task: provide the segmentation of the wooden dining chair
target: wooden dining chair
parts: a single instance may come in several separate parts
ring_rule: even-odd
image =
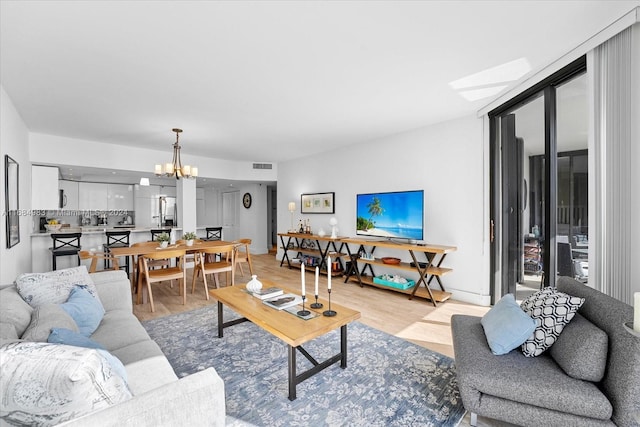
[[[150,284],[160,282],[178,280],[180,292],[183,298],[182,304],[186,306],[186,271],[184,268],[184,261],[185,249],[164,249],[153,253],[149,253],[141,256],[142,262],[142,266],[146,283],[148,295],[151,307],[151,312],[155,311],[152,293],[152,288]],[[168,259],[173,258],[180,259],[175,267],[171,267],[155,269],[151,268],[150,261],[154,261]]]
[[[93,273],[96,272],[98,260],[102,260],[105,264],[110,265],[109,270],[112,269],[116,270],[119,269],[118,259],[107,253],[103,252],[92,252],[84,250],[80,250],[79,255],[80,259],[83,260],[91,259],[91,263],[89,269],[89,273]]]
[[[232,242],[236,247],[235,261],[237,266],[239,266],[243,278],[244,277],[244,273],[241,262],[243,262],[248,264],[250,275],[253,275],[252,265],[249,248],[253,240],[246,238],[243,239],[239,239]]]
[[[220,288],[218,274],[224,272],[227,286],[234,285],[235,275],[235,245],[232,244],[218,246],[213,248],[204,248],[196,253],[196,263],[194,270],[192,281],[192,293],[194,293],[195,287],[195,282],[198,275],[202,274],[205,289],[206,299],[209,300],[209,296],[207,280],[207,274],[213,274],[216,288]],[[215,255],[222,254],[220,261],[211,261],[212,257],[206,255]],[[228,276],[231,272],[231,280],[229,283]]]
[[[138,256],[137,259],[132,262],[134,271],[133,274],[134,280],[132,284],[132,290],[137,296],[136,303],[140,305],[141,292],[139,292],[138,285],[141,281],[144,271],[142,267],[142,256]],[[162,268],[169,267],[171,262],[167,259],[148,260],[149,268]],[[159,246],[158,242],[152,241],[147,242],[140,242],[132,244],[131,247],[145,247],[156,248]]]

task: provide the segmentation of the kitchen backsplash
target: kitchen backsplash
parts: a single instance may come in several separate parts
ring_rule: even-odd
[[[48,210],[45,215],[40,215],[50,219],[57,219],[59,223],[68,224],[72,227],[77,226],[91,226],[104,225],[100,220],[103,215],[106,215],[106,225],[112,227],[118,225],[135,225],[135,211],[103,212],[65,212],[65,210]],[[40,216],[34,216],[33,225],[34,232],[38,232],[40,227]]]

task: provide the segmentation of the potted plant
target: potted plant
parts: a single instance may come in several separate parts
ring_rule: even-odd
[[[187,242],[186,243],[187,246],[192,246],[194,242],[194,239],[196,239],[196,233],[194,232],[188,232],[183,235],[183,239]]]
[[[156,241],[160,243],[160,247],[162,248],[166,248],[167,247],[170,240],[170,235],[167,233],[161,233],[156,237]]]

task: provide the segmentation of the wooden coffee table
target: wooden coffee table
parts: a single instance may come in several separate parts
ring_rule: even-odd
[[[361,317],[360,312],[332,303],[330,308],[338,314],[331,317],[324,316],[322,312],[328,309],[328,300],[318,299],[325,307],[318,309],[309,308],[309,303],[314,301],[306,301],[305,308],[319,315],[313,319],[305,320],[283,310],[276,310],[266,305],[259,299],[246,292],[244,285],[236,285],[209,291],[210,295],[217,300],[218,308],[218,337],[223,338],[223,329],[246,321],[250,321],[285,342],[288,346],[288,372],[289,400],[296,400],[296,385],[340,360],[340,365],[343,369],[347,367],[347,324]],[[301,345],[340,327],[340,352],[326,360],[318,363]],[[298,374],[296,372],[296,350],[300,351],[314,366],[310,369]],[[244,317],[226,322],[223,319],[223,304]],[[279,287],[286,293],[300,294],[299,290],[288,289],[268,280],[261,279],[264,287]]]

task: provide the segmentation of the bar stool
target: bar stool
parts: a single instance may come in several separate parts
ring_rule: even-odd
[[[207,227],[206,230],[206,234],[207,232],[206,238],[203,240],[211,241],[222,240],[222,227]]]
[[[151,236],[151,241],[155,241],[157,236],[164,233],[170,234],[170,230],[160,229],[152,229],[150,230]]]
[[[76,255],[78,262],[78,267],[81,263],[79,253],[81,249],[80,241],[82,233],[52,233],[51,237],[53,241],[53,247],[49,248],[52,254],[52,264],[53,270],[57,270],[57,265],[56,261],[58,256],[65,256]]]
[[[121,247],[128,247],[131,245],[129,243],[130,231],[109,231],[105,232],[107,238],[107,242],[103,246],[105,254],[110,254],[110,248]],[[129,277],[129,257],[125,257],[125,261],[124,265],[120,266],[120,270],[124,268]],[[105,257],[104,262],[104,270],[108,269],[110,266],[110,259]]]

